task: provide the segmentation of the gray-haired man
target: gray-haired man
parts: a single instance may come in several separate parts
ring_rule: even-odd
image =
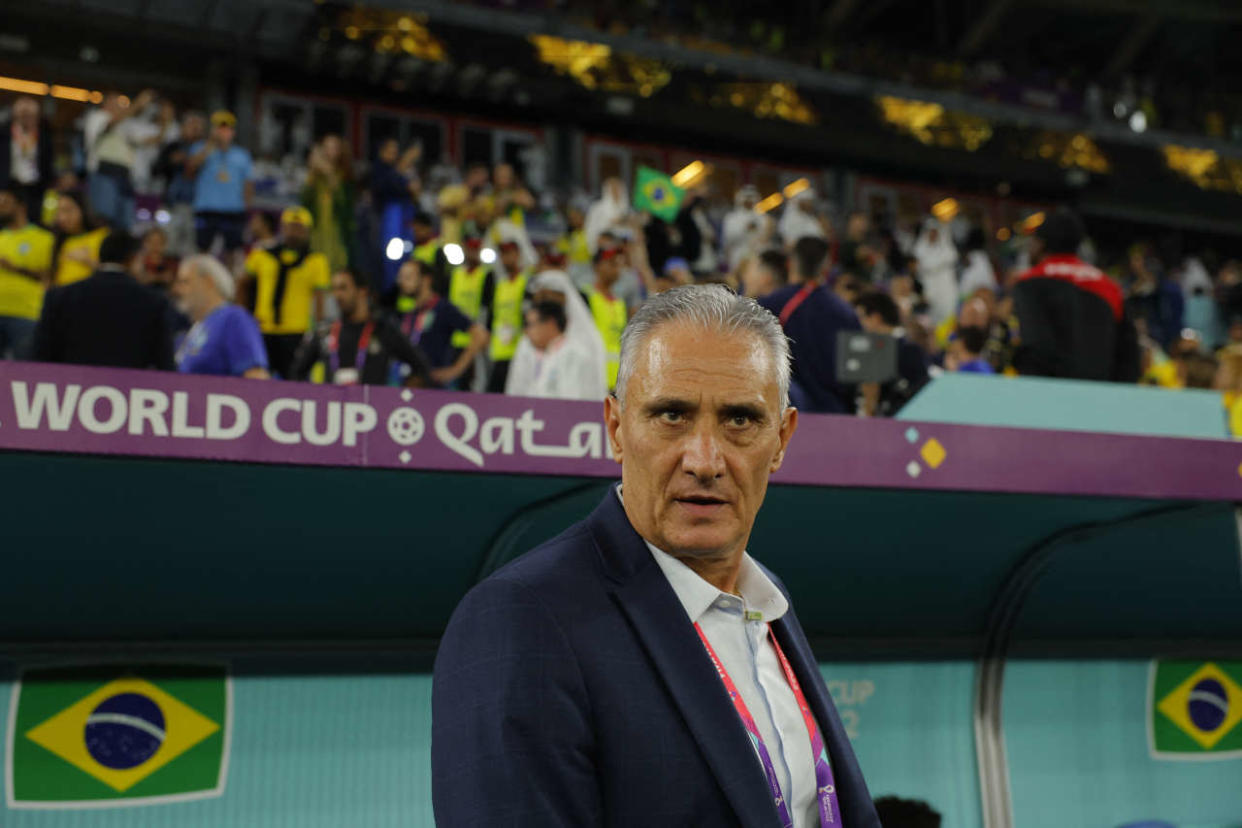
[[[269,377],[268,358],[257,322],[240,306],[230,303],[234,295],[234,281],[227,268],[211,255],[193,255],[182,261],[172,288],[180,309],[195,322],[180,344],[176,356],[178,370],[184,373],[217,375],[264,379]]]
[[[451,619],[437,657],[433,695],[433,795],[438,825],[582,826],[587,825],[837,826],[880,828],[863,779],[785,588],[745,551],[771,473],[779,468],[798,421],[788,404],[789,350],[777,319],[756,304],[717,285],[679,287],[650,299],[632,319],[623,337],[616,397],[605,401],[605,416],[613,454],[622,465],[622,486],[609,490],[592,516],[483,581],[468,594]]]

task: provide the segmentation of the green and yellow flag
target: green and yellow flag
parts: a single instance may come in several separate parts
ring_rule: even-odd
[[[641,166],[637,168],[632,202],[635,210],[648,212],[668,222],[675,220],[686,191],[674,184],[670,177],[649,167]]]
[[[1160,660],[1153,663],[1149,688],[1151,753],[1156,758],[1181,759],[1221,759],[1242,757],[1242,661],[1214,661]]]
[[[13,808],[106,807],[149,802],[173,802],[221,795],[224,788],[229,726],[229,694],[227,673],[223,665],[172,665],[152,664],[43,668],[24,671],[14,691],[12,727],[7,735],[7,761],[12,781],[8,805]]]

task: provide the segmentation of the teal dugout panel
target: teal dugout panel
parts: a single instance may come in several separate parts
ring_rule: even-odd
[[[1004,721],[1013,793],[1014,825],[1041,828],[1057,826],[1089,826],[1103,828],[1160,820],[1183,828],[1239,828],[1242,824],[1242,760],[1198,761],[1159,760],[1150,756],[1147,731],[1149,662],[1144,660],[1011,661],[1006,674]]]
[[[280,642],[387,641],[435,643],[457,602],[477,579],[588,514],[612,484],[599,479],[295,467],[0,452],[0,496],[19,520],[6,531],[0,598],[0,640],[13,648],[96,641]],[[973,655],[996,591],[1024,551],[1066,526],[1121,521],[1162,504],[1132,499],[788,486],[772,486],[756,526],[750,550],[783,578],[793,595],[802,622],[824,656],[861,653]]]
[[[5,810],[0,825],[26,826],[431,825],[428,764],[430,656],[453,607],[472,583],[587,514],[613,483],[599,479],[275,466],[0,452],[0,495],[13,515],[0,555],[0,655],[12,665],[99,658],[223,658],[233,664],[234,715],[228,781],[222,797],[194,802],[95,811]],[[927,799],[955,826],[983,826],[972,730],[975,662],[993,617],[996,596],[1029,553],[1068,531],[1073,539],[1032,589],[1013,633],[1013,647],[1051,655],[1074,652],[1083,660],[1019,662],[1005,682],[1004,732],[1011,749],[1013,801],[1018,826],[1115,825],[1134,814],[1122,786],[1114,798],[1080,805],[1083,822],[1039,810],[1047,769],[1077,749],[1083,775],[1149,781],[1156,811],[1172,796],[1169,813],[1225,826],[1208,810],[1174,812],[1177,790],[1193,777],[1198,801],[1232,807],[1232,799],[1209,799],[1228,763],[1136,770],[1146,758],[1108,752],[1114,736],[1056,718],[1061,702],[1039,689],[1065,668],[1077,675],[1123,669],[1104,656],[1122,645],[1143,652],[1155,641],[1194,642],[1209,652],[1226,652],[1242,641],[1236,535],[1231,507],[1119,498],[784,486],[772,486],[750,547],[788,584],[874,792]],[[1078,681],[1082,710],[1110,704],[1091,681]],[[0,712],[9,709],[12,668],[0,692]],[[1153,512],[1168,516],[1163,524],[1143,523]]]
[[[1172,390],[1153,387],[1029,377],[1010,377],[952,373],[941,375],[923,389],[897,416],[903,420],[1042,429],[1197,438],[1228,438],[1226,414],[1220,393],[1201,390]]]

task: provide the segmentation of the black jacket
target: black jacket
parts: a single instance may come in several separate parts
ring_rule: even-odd
[[[33,360],[47,362],[131,368],[175,369],[171,324],[172,312],[167,298],[136,282],[127,272],[105,267],[85,280],[51,290],[46,294],[41,317],[34,335]]]
[[[1120,288],[1102,272],[1075,256],[1054,254],[1020,277],[1013,291],[1015,314],[1018,318],[1020,343],[1014,358],[1015,367],[1021,374],[1074,379],[1115,381],[1133,383],[1138,380],[1140,360],[1135,327],[1125,308]]]

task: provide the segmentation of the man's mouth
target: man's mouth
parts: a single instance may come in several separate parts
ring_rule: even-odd
[[[676,498],[677,502],[688,505],[708,507],[725,505],[728,501],[722,498],[709,495],[691,495]]]

